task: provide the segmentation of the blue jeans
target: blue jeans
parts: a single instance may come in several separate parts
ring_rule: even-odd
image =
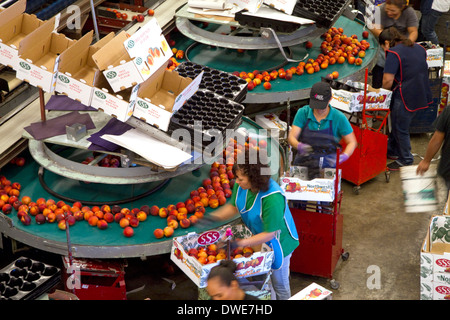
[[[439,41],[437,35],[435,31],[435,27],[439,19],[442,14],[441,12],[431,9],[429,11],[428,9],[426,14],[422,14],[421,23],[421,31],[426,41],[430,41],[434,44],[439,44]]]
[[[283,259],[283,264],[281,268],[277,270],[272,270],[271,280],[272,284],[273,291],[275,292],[275,296],[272,291],[272,300],[287,300],[291,297],[290,280],[289,281],[290,275],[290,260],[292,253]]]
[[[389,135],[387,150],[388,155],[398,157],[397,161],[404,165],[412,165],[414,160],[411,152],[410,135],[409,130],[411,122],[416,113],[408,111],[405,107],[401,99],[400,95],[394,93],[392,98],[391,109],[391,117],[392,129]]]

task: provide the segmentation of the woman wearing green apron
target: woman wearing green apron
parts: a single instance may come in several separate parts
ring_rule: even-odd
[[[229,219],[239,213],[244,223],[252,233],[251,237],[237,241],[238,246],[251,247],[266,243],[273,249],[275,258],[272,267],[271,282],[277,300],[288,300],[291,295],[289,279],[289,266],[292,253],[299,244],[297,231],[283,191],[270,175],[264,173],[264,169],[268,170],[267,162],[261,160],[262,153],[245,152],[245,161],[234,164],[233,171],[236,177],[236,181],[229,203],[212,213],[212,219],[219,220]]]

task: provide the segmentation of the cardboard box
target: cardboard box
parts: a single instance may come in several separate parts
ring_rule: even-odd
[[[136,32],[132,36],[128,36],[125,30],[121,32],[93,55],[93,59],[98,67],[104,74],[114,92],[117,92],[141,83],[146,80],[162,66],[166,64],[167,61],[173,54],[155,18],[153,18]]]
[[[188,77],[182,77],[175,71],[166,70],[164,65],[148,79],[141,84],[137,95],[137,99],[134,112],[134,116],[166,132],[169,126],[171,117],[198,89],[202,78],[203,71],[193,80]]]
[[[347,112],[362,112],[364,105],[364,83],[361,83],[348,81],[347,84],[361,90],[357,92],[352,92],[340,89],[338,90],[332,89],[332,98],[330,105],[335,108]],[[392,95],[392,91],[381,88],[376,90],[369,85],[366,94],[366,110],[383,110],[389,109]]]
[[[291,297],[289,300],[331,300],[332,298],[332,292],[329,290],[315,283],[312,283],[307,287],[302,290]]]
[[[66,95],[72,99],[80,102],[87,106],[90,106],[94,87],[94,79],[99,71],[91,56],[112,39],[115,37],[112,32],[92,45],[93,37],[93,31],[90,31],[79,40],[60,55],[59,62],[59,68],[56,82],[55,91]]]
[[[108,82],[102,72],[96,74],[96,77],[94,81],[94,87],[91,102],[91,106],[112,116],[123,122],[127,121],[132,116],[139,88],[139,85],[114,93]]]
[[[63,34],[54,32],[56,19],[54,17],[36,30],[28,35],[25,39],[21,41],[19,48],[19,66],[16,73],[17,78],[28,82],[32,85],[40,88],[47,92],[53,92],[55,87],[59,60],[60,55],[68,48],[77,41],[70,39]]]
[[[172,261],[200,288],[206,287],[208,274],[213,267],[219,264],[219,262],[203,265],[194,257],[188,255],[189,249],[198,247],[206,244],[200,240],[212,235],[213,243],[224,237],[227,228],[231,228],[235,238],[247,238],[252,235],[249,229],[242,225],[225,226],[218,230],[211,230],[199,235],[193,232],[183,236],[174,238],[170,256]],[[270,271],[274,256],[273,250],[264,243],[260,251],[255,251],[250,257],[246,258],[245,257],[234,259],[237,265],[237,269],[235,273],[236,277],[243,278],[264,274]]]
[[[18,66],[18,49],[21,41],[29,34],[41,26],[44,22],[36,17],[37,16],[25,13],[26,5],[26,0],[20,0],[0,13],[0,64],[10,67],[17,71]]]
[[[437,48],[429,49],[426,50],[427,56],[427,63],[429,68],[432,67],[440,67],[444,66],[444,48],[438,47]]]
[[[336,174],[330,178],[318,178],[310,180],[303,180],[299,178],[284,176],[280,177],[280,187],[284,190],[286,198],[289,200],[314,201],[321,201],[330,202],[334,201],[335,193],[335,182]],[[337,192],[340,192],[341,169],[339,169],[338,179],[339,179]]]
[[[427,234],[423,243],[420,255],[420,285],[421,291],[420,295],[422,300],[450,300],[450,241],[441,238],[439,234],[450,234],[450,217],[446,216],[433,216],[430,222]]]
[[[272,113],[265,113],[263,114],[259,114],[255,116],[255,122],[262,127],[262,128],[267,130],[269,135],[276,136],[282,138],[284,137],[287,131],[287,126],[286,122],[280,120],[278,116]]]

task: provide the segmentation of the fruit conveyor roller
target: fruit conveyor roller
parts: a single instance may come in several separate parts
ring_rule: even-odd
[[[168,238],[156,239],[152,232],[157,228],[164,228],[167,224],[166,219],[149,214],[146,220],[140,222],[138,227],[134,228],[134,237],[124,237],[122,228],[117,222],[110,222],[106,230],[91,226],[85,221],[79,221],[69,228],[70,234],[71,251],[74,257],[85,258],[113,258],[142,257],[169,253],[172,243],[172,237]],[[44,175],[47,185],[61,194],[80,199],[81,202],[94,200],[108,204],[119,198],[132,197],[155,187],[158,182],[125,185],[98,183],[90,183],[74,179],[69,179],[49,171]],[[65,231],[59,229],[56,223],[46,223],[39,225],[33,220],[30,225],[23,225],[17,216],[16,212],[6,215],[0,212],[0,232],[10,238],[35,248],[62,255],[67,255],[68,245]],[[121,204],[121,208],[139,208],[145,205],[163,207],[183,201],[190,197],[190,192],[201,186],[204,179],[210,176],[210,165],[205,164],[197,169],[172,178],[169,182],[155,192],[143,198],[136,199],[131,202]],[[27,152],[25,166],[19,167],[8,163],[1,172],[7,172],[8,179],[21,184],[21,197],[26,195],[35,200],[41,198],[58,200],[45,190],[35,176],[41,165],[33,160],[32,156]],[[271,160],[270,164],[274,172],[272,177],[278,180],[279,176],[278,168],[284,168],[284,153],[277,140],[267,136],[267,152]],[[191,232],[201,233],[207,230],[218,228],[223,225],[236,223],[240,220],[235,218],[227,221],[215,222],[209,225],[196,224],[184,229],[180,227],[175,230],[173,237],[183,236]],[[262,127],[244,116],[239,128],[244,128],[250,132],[255,132]],[[205,216],[214,210],[207,206]]]
[[[195,63],[230,73],[237,71],[253,72],[253,70],[266,71],[277,70],[282,64],[284,69],[298,66],[299,62],[288,62],[280,51],[273,37],[265,39],[253,35],[251,31],[241,27],[235,30],[237,22],[228,22],[224,24],[212,23],[210,19],[204,19],[198,18],[193,22],[184,17],[176,16],[176,24],[182,36],[176,38],[176,48],[186,50],[186,59]],[[375,65],[378,51],[380,47],[375,36],[369,30],[369,37],[365,40],[370,43],[370,48],[366,50],[366,54],[361,65],[350,64],[346,63],[340,64],[336,63],[313,74],[294,75],[290,81],[281,78],[271,81],[272,87],[268,91],[261,85],[248,92],[245,99],[242,103],[249,109],[262,105],[266,106],[271,105],[278,106],[288,101],[292,102],[309,100],[309,92],[312,85],[334,71],[339,73],[339,81],[344,82],[350,79],[354,81],[363,81],[366,67],[370,70]],[[303,26],[292,34],[280,34],[278,37],[285,50],[292,60],[301,60],[305,57],[314,59],[321,53],[320,46],[323,40],[321,36],[327,29],[310,26]],[[362,40],[362,34],[367,28],[361,21],[348,18],[342,15],[336,21],[332,27],[342,28],[347,36],[357,35],[359,40]],[[307,49],[304,44],[307,40],[312,42],[312,48]],[[237,33],[240,29],[242,33],[240,37]],[[245,114],[249,114],[246,110]]]

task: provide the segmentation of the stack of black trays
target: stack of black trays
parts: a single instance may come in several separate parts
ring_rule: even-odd
[[[227,137],[228,130],[233,130],[240,126],[242,121],[242,117],[245,107],[241,104],[226,98],[206,89],[199,89],[182,107],[173,114],[169,126],[169,133],[177,129],[184,129],[188,131],[191,136],[191,145],[201,149],[225,141]],[[217,141],[220,135],[222,141]]]
[[[30,259],[25,257],[21,257],[0,271],[0,300],[33,300],[38,298],[43,294],[47,292],[60,282],[60,269],[42,262]]]
[[[287,21],[281,21],[279,20],[260,17],[250,15],[242,14],[249,11],[243,10],[235,13],[235,19],[240,25],[249,27],[250,28],[272,28],[274,31],[284,33],[291,33],[297,30],[302,24],[299,24]]]
[[[330,28],[336,21],[344,11],[350,4],[351,0],[317,1],[319,0],[298,0],[294,8],[292,15],[313,20],[315,21],[318,27]]]

